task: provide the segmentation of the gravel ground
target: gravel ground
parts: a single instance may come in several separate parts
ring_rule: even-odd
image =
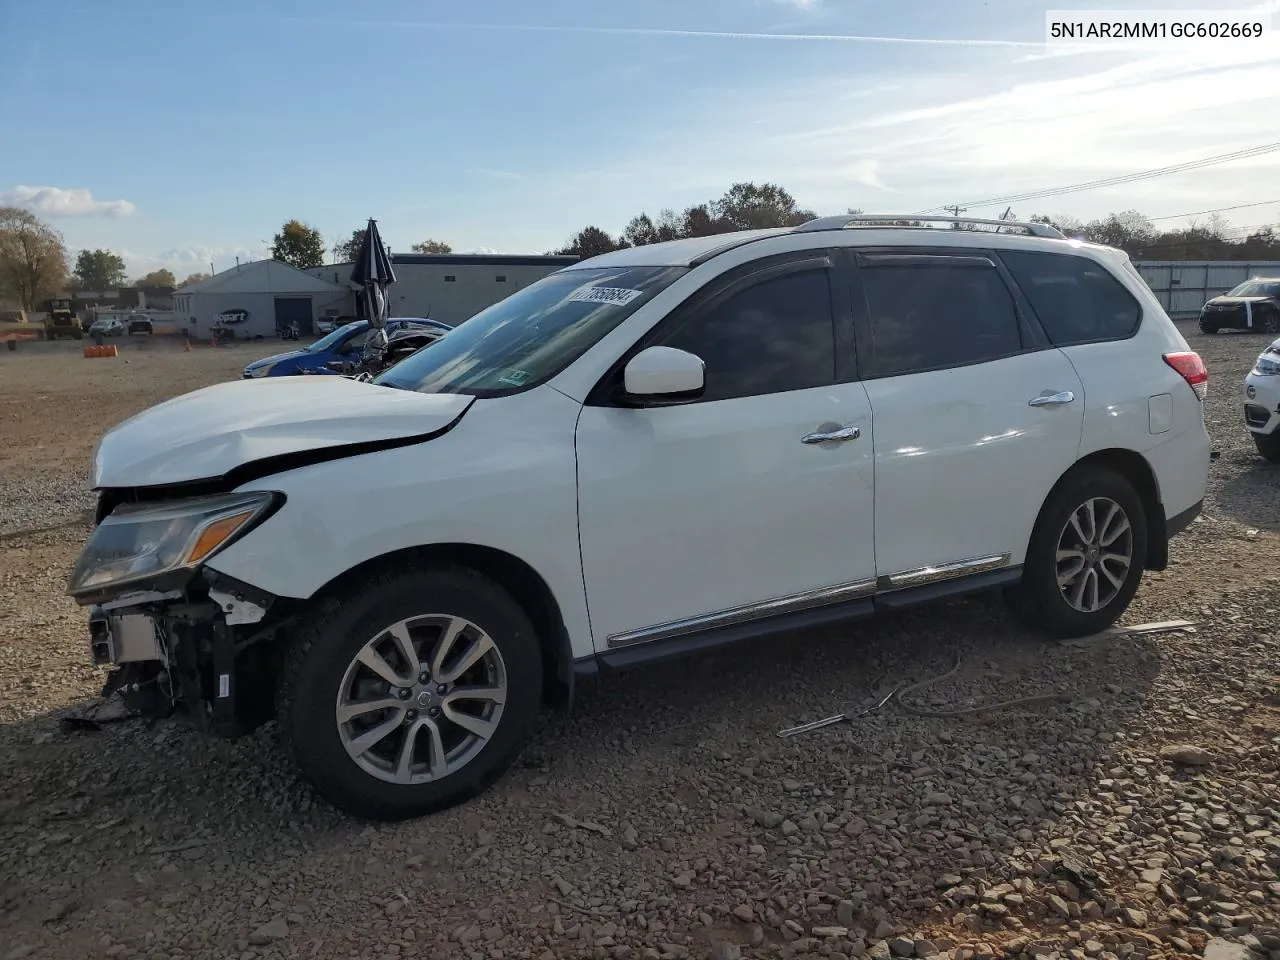
[[[1155,958],[1193,956],[1280,958],[1280,645],[1273,625],[1280,602],[1280,470],[1257,457],[1238,417],[1238,385],[1263,343],[1252,335],[1189,336],[1213,371],[1207,416],[1218,449],[1205,516],[1175,543],[1170,570],[1147,578],[1125,622],[1191,619],[1195,631],[1056,645],[1022,635],[994,604],[972,601],[920,610],[789,644],[763,644],[604,680],[585,689],[569,718],[548,721],[518,767],[491,792],[462,808],[412,823],[374,827],[336,815],[286,771],[269,728],[236,743],[201,740],[173,724],[126,721],[89,734],[63,732],[58,717],[95,694],[103,678],[88,665],[83,614],[61,594],[65,576],[86,533],[85,463],[101,428],[168,395],[235,374],[252,351],[127,351],[118,362],[59,355],[0,355],[0,580],[0,960],[32,958],[514,958],[957,957]],[[890,706],[849,724],[782,741],[777,729],[867,703],[898,684],[945,673],[959,652],[961,670],[910,701],[917,708],[945,710],[1053,690],[1071,698],[999,712],[935,719]]]

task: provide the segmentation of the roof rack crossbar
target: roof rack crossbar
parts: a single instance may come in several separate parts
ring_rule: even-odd
[[[1065,239],[1065,235],[1050,224],[1020,221],[912,214],[863,214],[823,217],[809,221],[794,228],[793,232],[811,232],[842,229],[860,226],[877,226],[887,229],[909,229],[918,228],[918,224],[946,223],[951,224],[971,224],[1018,228],[1023,229],[1033,236],[1058,239]],[[905,221],[905,223],[894,223],[894,221]]]

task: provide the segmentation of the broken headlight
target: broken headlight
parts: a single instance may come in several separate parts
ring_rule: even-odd
[[[127,504],[118,507],[96,527],[69,577],[68,593],[84,604],[108,593],[120,593],[124,588],[151,589],[169,588],[218,551],[240,537],[264,517],[283,499],[270,491],[194,498],[157,504]]]

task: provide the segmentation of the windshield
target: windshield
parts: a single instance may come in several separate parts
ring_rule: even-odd
[[[1274,281],[1262,281],[1252,280],[1239,285],[1230,292],[1229,296],[1238,297],[1280,297],[1280,282]]]
[[[455,393],[487,398],[513,393],[538,385],[559,373],[650,299],[688,271],[683,267],[621,267],[567,270],[548,276],[475,315],[426,350],[410,356],[378,376],[375,383],[427,393]]]
[[[339,343],[355,329],[358,325],[350,324],[338,328],[306,347],[305,351],[309,353],[319,353],[328,351]],[[357,327],[362,328],[366,325],[362,321]]]

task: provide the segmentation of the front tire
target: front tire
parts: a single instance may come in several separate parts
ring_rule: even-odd
[[[1147,518],[1143,504],[1132,484],[1123,476],[1107,468],[1086,465],[1068,476],[1051,494],[1041,510],[1028,547],[1022,581],[1006,593],[1010,609],[1030,629],[1058,638],[1086,637],[1110,627],[1127,609],[1140,583],[1147,551]]]
[[[1217,333],[1219,328],[1217,323],[1209,320],[1202,319],[1198,321],[1198,325],[1200,332],[1206,335],[1212,335]]]
[[[1261,434],[1253,433],[1252,436],[1258,453],[1268,461],[1274,463],[1280,463],[1280,431],[1270,434]]]
[[[285,746],[303,775],[327,801],[349,814],[375,820],[400,820],[440,811],[472,798],[496,782],[516,758],[536,720],[541,700],[542,664],[537,636],[525,612],[499,585],[472,571],[452,565],[382,574],[354,583],[320,604],[292,638],[278,695],[277,714]]]

